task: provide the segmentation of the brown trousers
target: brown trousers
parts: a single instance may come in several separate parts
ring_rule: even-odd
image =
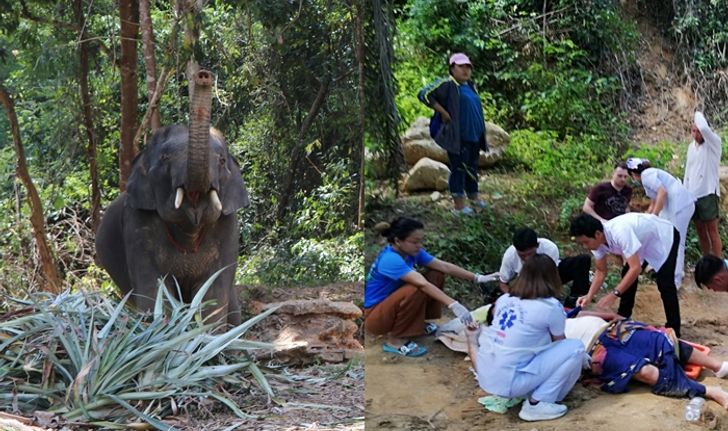
[[[424,334],[424,322],[428,319],[439,319],[442,314],[442,305],[411,284],[405,284],[398,289],[391,293],[385,300],[374,306],[364,310],[365,328],[371,335],[388,335],[398,338],[414,337]],[[438,271],[430,270],[423,275],[430,282],[441,290],[444,284],[444,274]]]

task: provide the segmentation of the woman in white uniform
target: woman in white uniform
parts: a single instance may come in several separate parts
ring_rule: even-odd
[[[564,329],[566,317],[561,304],[558,300],[561,283],[556,265],[552,259],[546,255],[536,254],[525,261],[519,276],[511,288],[496,301],[493,324],[481,333],[478,340],[480,347],[475,364],[479,385],[487,392],[509,398],[526,397],[518,417],[524,420],[533,421],[555,419],[567,413],[567,406],[556,402],[563,400],[579,378],[585,355],[583,344],[577,340],[565,340]]]
[[[629,158],[626,163],[629,173],[635,181],[640,182],[644,188],[646,194],[651,200],[647,212],[656,215],[669,221],[676,227],[680,235],[680,239],[675,274],[675,285],[679,290],[684,273],[684,261],[686,237],[689,224],[695,209],[695,198],[680,181],[664,170],[652,168],[648,160],[636,158]]]

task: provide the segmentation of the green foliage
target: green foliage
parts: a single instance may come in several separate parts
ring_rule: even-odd
[[[623,158],[625,160],[630,157],[635,157],[649,160],[652,167],[662,169],[667,171],[677,178],[682,178],[683,174],[684,164],[679,162],[684,157],[687,150],[684,148],[676,148],[675,144],[665,141],[652,145],[644,145],[636,149],[631,150],[626,153]]]
[[[582,208],[584,204],[584,198],[580,196],[575,196],[571,197],[568,197],[562,201],[559,217],[559,227],[566,232],[568,232],[571,220],[576,216],[582,212]]]
[[[219,324],[201,320],[202,300],[214,277],[201,288],[190,305],[180,304],[160,282],[153,315],[144,323],[141,315],[124,307],[129,295],[119,302],[96,294],[35,295],[31,301],[20,302],[24,311],[0,324],[0,330],[5,336],[0,348],[4,352],[0,359],[0,407],[4,410],[19,410],[27,415],[36,410],[48,410],[70,421],[80,421],[103,427],[119,428],[130,421],[142,420],[158,429],[175,429],[161,419],[172,413],[175,406],[207,398],[216,400],[240,417],[247,417],[229,398],[223,387],[237,391],[247,386],[249,381],[241,373],[246,372],[257,380],[260,387],[271,395],[271,388],[256,364],[243,356],[227,357],[223,352],[240,351],[272,347],[264,343],[241,340],[241,336],[253,325],[275,310],[270,310],[224,332]],[[221,330],[213,336],[209,333],[217,329]]]
[[[397,101],[404,119],[409,122],[419,115],[432,115],[413,98],[418,89],[435,78],[447,74],[446,60],[451,52],[465,51],[474,63],[473,79],[478,86],[488,118],[512,128],[531,128],[556,131],[559,136],[585,133],[614,139],[623,136],[625,131],[619,120],[618,107],[621,86],[613,66],[595,67],[618,51],[628,64],[634,64],[633,56],[621,54],[635,49],[637,40],[634,26],[620,18],[613,1],[540,3],[519,0],[481,1],[410,0],[404,8],[398,25],[399,33],[395,47],[401,61],[395,73],[401,89]],[[548,14],[546,19],[540,15],[544,12]]]
[[[346,238],[336,237],[329,239],[303,238],[296,241],[290,240],[277,241],[274,245],[267,244],[256,247],[254,252],[240,259],[236,281],[245,284],[263,284],[273,286],[340,281],[362,281],[364,277],[364,269],[361,254],[364,236],[362,232],[358,232]]]
[[[452,262],[476,272],[486,273],[498,270],[500,259],[504,250],[503,244],[509,244],[512,237],[512,231],[521,224],[519,220],[512,217],[503,219],[500,215],[486,209],[477,217],[458,217],[449,213],[441,214],[442,220],[437,224],[431,223],[426,226],[425,246],[430,253],[444,260]]]
[[[328,279],[337,273],[327,256],[344,251],[351,262],[359,255],[353,247],[341,248],[356,235],[358,147],[358,107],[353,10],[347,3],[309,0],[302,3],[238,2],[206,2],[200,18],[199,62],[215,74],[212,122],[227,138],[232,152],[238,160],[251,197],[251,207],[240,212],[244,241],[242,252],[257,261],[270,249],[283,248],[292,256],[318,256],[325,268],[307,273],[303,266],[290,272],[306,274],[307,283],[320,272]],[[49,221],[68,208],[87,218],[91,196],[89,164],[87,158],[88,139],[83,124],[78,75],[78,38],[72,4],[49,0],[0,3],[0,78],[14,99],[29,169]],[[85,31],[89,33],[91,70],[89,75],[102,207],[119,194],[118,162],[120,94],[117,39],[119,30],[118,3],[102,0],[83,5]],[[23,187],[13,187],[15,157],[6,115],[0,115],[0,176],[7,180],[0,183],[0,226],[11,226],[0,238],[2,286],[20,292],[30,289],[37,278],[28,223],[17,223],[27,219],[29,212]],[[157,67],[172,72],[159,104],[162,124],[186,123],[188,112],[187,84],[184,75],[186,49],[183,41],[184,23],[175,20],[174,3],[154,1],[151,8]],[[86,276],[80,262],[93,274],[91,245],[74,241],[73,233],[58,236],[58,243],[52,245],[65,275],[73,274],[70,286]],[[137,76],[139,97],[138,123],[148,107],[142,51],[139,43]],[[326,90],[307,126],[303,127],[321,88]],[[283,194],[290,199],[285,212],[276,212]],[[292,253],[290,244],[307,244],[309,237],[313,244]],[[297,165],[292,162],[296,148],[302,148]],[[293,259],[305,266],[312,258]],[[272,261],[263,265],[275,272],[276,267]],[[343,269],[342,276],[351,277],[351,269]],[[288,179],[293,179],[290,190],[284,190]],[[54,21],[28,17],[52,17]],[[86,235],[91,227],[81,226]]]
[[[325,170],[322,174],[322,184],[309,193],[303,193],[297,198],[300,202],[300,209],[294,214],[295,226],[294,234],[307,235],[321,234],[328,236],[334,236],[345,233],[350,230],[346,220],[342,215],[350,212],[354,202],[352,198],[356,192],[356,185],[348,170],[347,161],[339,160],[325,165]]]
[[[562,140],[558,138],[556,132],[546,131],[518,130],[511,133],[511,143],[507,148],[505,154],[507,161],[522,166],[540,178],[543,184],[532,191],[543,197],[557,197],[562,198],[566,192],[580,193],[602,175],[615,156],[615,149],[596,137],[584,134],[579,137],[568,135]]]

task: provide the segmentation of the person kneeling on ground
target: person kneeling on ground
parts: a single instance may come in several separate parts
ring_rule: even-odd
[[[561,283],[555,262],[546,255],[536,254],[525,260],[520,274],[511,288],[495,302],[494,309],[494,324],[479,336],[480,347],[473,361],[479,383],[482,389],[492,394],[504,397],[526,397],[518,417],[527,421],[549,420],[563,416],[567,411],[567,407],[556,402],[563,400],[579,378],[582,364],[585,359],[584,346],[577,340],[566,340],[564,335],[565,315],[562,306],[556,298],[560,295]]]
[[[696,264],[694,275],[696,284],[700,287],[705,286],[712,290],[722,292],[728,292],[728,268],[725,260],[713,255],[705,255]]]
[[[468,309],[442,291],[445,274],[476,283],[483,283],[489,281],[489,277],[473,273],[458,266],[438,259],[427,253],[422,246],[424,235],[424,225],[419,221],[401,216],[395,220],[381,234],[386,237],[389,244],[381,251],[372,265],[366,279],[364,311],[365,327],[368,332],[375,335],[388,335],[388,342],[382,347],[385,352],[412,357],[423,356],[428,350],[407,338],[434,333],[438,327],[433,323],[424,323],[429,319],[437,319],[441,317],[441,305],[445,305],[466,325],[472,324],[473,320]],[[423,275],[414,269],[416,265],[425,267],[429,270]]]

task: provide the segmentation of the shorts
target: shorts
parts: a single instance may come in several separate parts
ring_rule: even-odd
[[[698,221],[711,221],[719,218],[719,196],[716,194],[709,194],[698,199],[695,204],[695,210],[692,219]]]

